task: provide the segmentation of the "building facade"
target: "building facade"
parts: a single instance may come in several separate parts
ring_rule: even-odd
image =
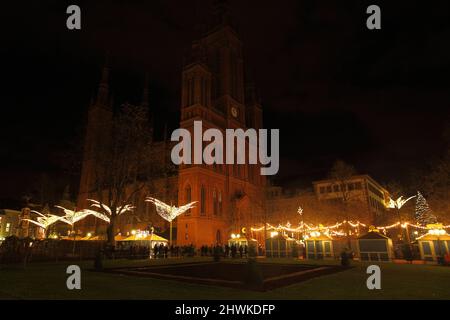
[[[161,229],[167,229],[168,224],[155,216],[155,209],[144,202],[145,196],[153,196],[172,205],[182,205],[192,201],[197,201],[196,207],[174,220],[176,231],[176,244],[181,245],[209,245],[226,243],[232,233],[241,233],[260,220],[265,210],[265,177],[260,174],[260,164],[238,164],[188,165],[184,164],[178,167],[176,172],[152,180],[153,190],[144,189],[133,199],[137,208],[134,214],[121,216],[116,226],[116,233],[128,234],[132,229],[147,229],[149,224],[161,226]],[[194,136],[194,121],[201,121],[203,129],[216,128],[224,134],[226,129],[262,129],[262,107],[253,85],[245,81],[242,43],[232,24],[225,6],[219,2],[215,7],[214,18],[208,31],[202,34],[201,38],[193,42],[190,52],[186,57],[182,73],[181,104],[180,109],[180,127],[187,130]],[[109,67],[105,66],[97,96],[89,108],[79,193],[77,207],[81,209],[89,206],[86,199],[95,197],[95,149],[99,144],[108,142],[109,123],[113,115],[113,107],[110,97],[108,82]],[[158,150],[161,162],[168,161],[173,143],[166,140],[152,143],[153,150]],[[104,228],[101,222],[92,217],[85,219],[82,232],[99,232],[99,224]],[[145,85],[142,106],[148,105]],[[246,141],[246,152],[248,152],[248,141]]]
[[[202,121],[203,130],[211,128],[219,129],[225,135],[225,129],[262,129],[262,108],[253,87],[245,82],[242,43],[233,27],[225,9],[218,6],[216,10],[214,23],[211,29],[198,40],[193,42],[191,51],[185,62],[182,77],[181,128],[187,129],[193,137],[194,131],[194,121]],[[191,243],[211,245],[217,243],[225,243],[232,233],[239,233],[243,230],[249,230],[251,225],[260,218],[264,210],[264,197],[265,177],[260,175],[260,166],[247,164],[216,164],[212,165],[182,165],[179,169],[178,184],[179,194],[178,203],[185,203],[198,200],[196,207],[177,219],[177,242],[182,245]],[[246,157],[248,163],[248,153]]]
[[[370,223],[377,221],[378,218],[384,214],[389,203],[390,196],[388,191],[368,175],[356,175],[342,181],[338,181],[330,179],[317,181],[313,182],[314,191],[317,197],[321,201],[346,201],[350,203],[359,203],[363,205],[362,209],[366,209],[368,214],[367,217]]]

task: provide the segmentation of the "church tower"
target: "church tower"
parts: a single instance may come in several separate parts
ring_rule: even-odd
[[[110,135],[110,126],[113,114],[113,103],[109,93],[109,72],[108,59],[107,57],[103,70],[96,98],[91,103],[89,107],[87,121],[83,154],[81,174],[80,184],[77,203],[77,209],[83,209],[89,207],[86,199],[90,198],[95,190],[95,168],[94,164],[97,156],[96,148],[107,142]]]
[[[242,43],[233,26],[226,4],[222,1],[217,1],[214,8],[214,20],[212,28],[198,40],[192,43],[190,54],[186,57],[182,74],[181,118],[180,127],[189,130],[193,138],[194,121],[202,121],[203,130],[214,128],[221,130],[224,137],[226,129],[247,129],[247,123],[250,128],[259,129],[262,125],[262,112],[259,102],[252,100],[250,106],[246,107]],[[203,165],[181,165],[179,169],[178,204],[181,205],[193,201],[199,201],[195,207],[177,219],[177,245],[193,244],[197,246],[220,244],[226,243],[231,233],[244,233],[253,222],[251,218],[263,209],[263,201],[265,180],[259,175],[258,165],[229,165],[225,164]]]

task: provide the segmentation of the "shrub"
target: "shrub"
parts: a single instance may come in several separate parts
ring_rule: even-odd
[[[21,239],[15,236],[8,236],[3,242],[0,247],[0,262],[5,264],[12,263],[16,263],[26,261],[25,259],[29,259],[31,252],[29,245],[32,240],[31,238],[27,238]]]
[[[402,246],[402,250],[403,258],[409,261],[413,260],[413,254],[411,250],[411,248],[409,244],[403,244]]]
[[[348,254],[347,250],[345,250],[341,252],[341,265],[345,267],[346,267],[350,265],[350,257],[351,257],[349,253]]]
[[[294,244],[292,247],[292,257],[294,258],[298,258],[299,256],[299,248],[297,244]]]
[[[256,245],[252,243],[252,244],[249,245],[248,250],[248,256],[251,258],[255,258],[257,256],[257,252]]]
[[[255,289],[261,290],[263,287],[263,278],[260,266],[259,265],[256,261],[256,259],[249,259],[246,265],[246,276],[245,281],[248,286]]]
[[[95,270],[99,271],[103,270],[103,254],[102,250],[99,250],[95,258],[94,265]]]
[[[220,261],[221,253],[221,248],[219,246],[215,246],[213,250],[214,250],[213,253],[213,257],[215,262],[219,262]]]

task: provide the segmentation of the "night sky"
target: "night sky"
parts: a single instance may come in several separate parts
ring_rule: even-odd
[[[333,162],[339,158],[354,165],[359,173],[367,173],[380,182],[395,180],[406,183],[412,171],[422,168],[445,151],[444,129],[449,124],[450,86],[450,1],[373,1],[351,0],[339,1],[311,0],[247,1],[229,0],[230,8],[244,46],[246,68],[261,92],[265,128],[280,128],[281,148],[281,164],[277,182],[286,186],[310,186],[312,180],[325,177]],[[211,1],[152,0],[146,1],[27,1],[11,5],[2,4],[0,58],[2,63],[0,147],[0,198],[16,198],[35,189],[45,174],[60,192],[68,180],[73,184],[77,178],[68,174],[66,168],[70,158],[77,155],[85,124],[87,108],[96,91],[106,51],[111,55],[111,90],[118,105],[126,101],[138,103],[141,95],[145,71],[150,75],[150,104],[160,130],[166,122],[170,131],[177,128],[179,120],[180,84],[183,55],[193,39],[198,38],[197,25],[211,13]],[[66,7],[71,4],[80,5],[82,12],[82,30],[72,32],[66,28]],[[366,28],[366,9],[369,4],[378,4],[382,11],[382,30],[371,31]]]

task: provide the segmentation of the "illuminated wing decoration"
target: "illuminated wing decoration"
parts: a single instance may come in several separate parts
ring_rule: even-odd
[[[111,209],[107,206],[96,200],[90,199],[86,199],[91,202],[92,202],[91,206],[94,207],[101,209],[102,209],[110,215],[112,214]]]
[[[150,202],[155,204],[156,210],[159,215],[164,219],[170,222],[172,221],[178,216],[182,214],[190,209],[195,207],[194,205],[197,201],[181,206],[182,207],[171,206],[159,200],[154,198],[149,197],[144,201]]]
[[[87,209],[82,210],[86,212],[90,215],[92,215],[108,223],[110,223],[110,218],[106,215],[100,212],[93,210]]]
[[[120,215],[124,213],[133,211],[133,210],[135,207],[129,204],[125,204],[127,205],[122,206],[116,210],[118,216],[119,215]]]
[[[112,213],[112,212],[111,208],[104,204],[96,200],[90,199],[86,199],[91,202],[92,202],[91,206],[97,208],[104,210],[110,217]],[[127,204],[116,208],[116,215],[120,215],[124,213],[134,211],[132,210],[136,208],[131,204]],[[98,212],[100,215],[96,217],[98,217],[106,221],[104,218],[106,216]],[[90,210],[88,211],[92,211],[94,210]],[[109,219],[108,217],[108,221],[109,223]],[[101,216],[103,215],[103,218]]]
[[[92,213],[85,211],[87,210],[75,211],[59,206],[54,206],[56,207],[63,210],[65,214],[60,220],[70,225],[74,225],[78,221],[82,220],[91,214]]]
[[[63,217],[51,214],[47,214],[45,215],[37,211],[32,210],[30,211],[39,215],[36,219],[37,220],[27,219],[22,219],[22,221],[27,221],[32,223],[44,229],[46,229],[51,225],[58,221],[62,220]]]
[[[412,196],[406,199],[403,199],[403,196],[401,196],[396,200],[394,202],[394,200],[390,198],[388,208],[394,208],[401,209],[405,203],[412,199],[413,198],[417,197],[416,196]]]

